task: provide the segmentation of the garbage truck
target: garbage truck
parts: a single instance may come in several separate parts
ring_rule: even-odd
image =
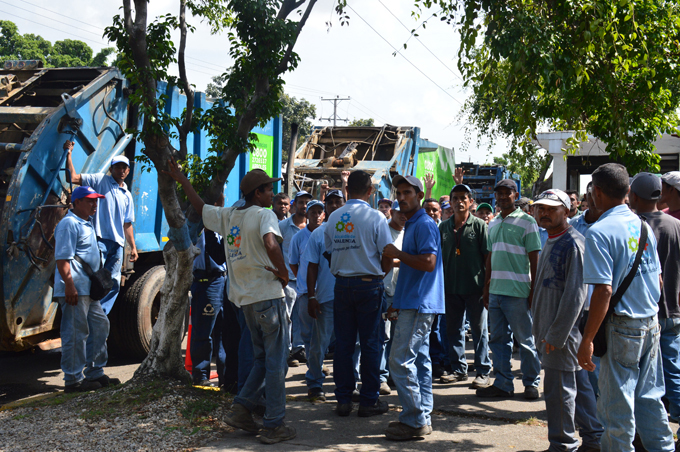
[[[168,227],[159,198],[156,171],[134,160],[142,154],[143,144],[137,142],[125,131],[141,124],[135,109],[128,103],[129,83],[116,68],[42,68],[39,62],[9,62],[0,69],[0,242],[0,351],[19,351],[37,347],[47,349],[59,346],[60,309],[51,297],[55,269],[54,250],[54,229],[69,209],[72,188],[69,171],[65,168],[66,154],[62,146],[66,140],[74,140],[73,163],[77,173],[99,173],[108,171],[112,157],[123,154],[131,160],[131,172],[126,182],[133,196],[135,207],[134,235],[139,257],[134,264],[129,261],[127,246],[125,251],[120,294],[110,315],[111,325],[109,345],[129,356],[143,357],[148,353],[152,330],[160,308],[160,291],[165,275],[162,250],[168,240]],[[257,137],[255,153],[241,155],[228,179],[225,191],[226,206],[239,199],[239,181],[251,168],[261,168],[278,178],[281,172],[281,117],[270,120],[264,127],[253,130]],[[174,116],[182,115],[187,99],[177,87],[159,81],[158,94],[167,96],[166,112]],[[208,133],[201,131],[190,135],[187,149],[204,159],[210,151]],[[196,93],[194,106],[206,109],[213,105],[204,93]]]
[[[453,184],[453,175],[455,168],[455,157],[453,149],[444,147],[421,137],[421,127],[410,126],[400,127],[386,124],[378,127],[358,127],[352,126],[330,127],[315,127],[310,135],[295,153],[293,180],[294,191],[305,190],[317,197],[321,185],[326,184],[330,187],[341,187],[341,172],[353,170],[364,170],[371,175],[374,190],[370,201],[375,208],[379,199],[386,198],[395,199],[392,190],[392,178],[397,175],[414,175],[422,179],[428,173],[433,174],[436,182],[431,194],[435,198],[449,194]]]

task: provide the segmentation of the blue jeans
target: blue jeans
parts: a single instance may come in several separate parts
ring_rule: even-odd
[[[233,309],[235,310],[240,328],[241,334],[238,349],[238,392],[240,393],[252,370],[254,361],[253,352],[253,345],[249,328],[246,322],[245,316],[242,309],[232,304]]]
[[[289,339],[288,328],[290,322],[284,298],[264,301],[242,306],[243,313],[251,335],[254,360],[252,369],[242,389],[233,401],[252,411],[256,408],[264,393],[266,385],[266,408],[263,423],[266,428],[274,428],[282,424],[285,414],[286,395],[285,384],[285,377],[288,370],[287,364]]]
[[[399,416],[399,421],[414,428],[418,428],[431,424],[431,414],[433,407],[432,382],[432,366],[429,351],[429,343],[431,328],[436,314],[422,314],[414,309],[400,310],[395,330],[390,357],[390,371],[403,409]]]
[[[451,365],[448,350],[449,348],[447,334],[446,318],[445,314],[436,314],[431,330],[430,344],[429,348],[431,360],[433,365],[443,366],[447,366]]]
[[[397,322],[381,320],[381,325],[380,329],[382,350],[381,354],[380,369],[380,378],[381,384],[387,382],[389,375],[389,355],[391,348],[391,339],[393,336],[393,330],[396,323]],[[385,293],[381,310],[381,317],[393,303],[393,297],[389,297]]]
[[[671,418],[676,419],[680,418],[680,318],[664,318],[658,320],[661,328],[660,342],[660,346],[662,358],[665,387],[665,395],[669,402]]]
[[[61,367],[64,374],[65,386],[73,385],[85,379],[96,380],[104,375],[103,367],[106,365],[108,358],[106,342],[109,332],[109,321],[102,309],[99,301],[92,301],[89,296],[79,296],[77,305],[73,306],[66,304],[65,298],[55,298],[61,308],[62,313],[60,334],[62,343],[61,352]]]
[[[361,396],[360,405],[365,406],[374,406],[377,400],[380,383],[380,332],[381,310],[384,288],[382,279],[367,280],[336,277],[334,293],[334,328],[336,336],[336,344],[334,356],[334,379],[336,386],[335,395],[339,404],[351,403],[352,393],[356,386],[354,374],[353,357],[357,335],[359,335],[361,350]]]
[[[634,451],[632,443],[637,429],[645,449],[651,452],[658,451],[674,451],[674,441],[661,398],[664,394],[663,368],[659,344],[660,329],[656,317],[637,319],[621,316],[612,316],[606,323],[607,352],[601,359],[601,367],[599,379],[600,396],[597,403],[599,419],[604,427],[601,445],[603,451]]]
[[[578,425],[584,446],[599,448],[603,428],[596,418],[596,407],[595,397],[587,377],[587,371],[583,370],[575,371],[563,371],[549,368],[545,368],[544,393],[548,425],[549,450],[554,452],[571,451],[576,451],[579,445],[576,435],[576,426]]]
[[[210,379],[210,367],[215,345],[217,358],[216,362],[218,375],[223,375],[225,364],[225,352],[223,347],[221,334],[222,330],[223,307],[225,280],[225,276],[219,276],[200,280],[196,277],[191,287],[192,298],[191,303],[191,317],[192,329],[190,351],[193,368],[192,377],[194,383],[199,383],[204,380]]]
[[[489,295],[489,327],[490,333],[489,346],[492,353],[495,376],[494,386],[506,392],[514,392],[513,376],[511,369],[513,334],[520,345],[521,370],[523,375],[522,381],[525,387],[529,386],[538,387],[540,380],[540,363],[537,353],[532,332],[532,319],[528,306],[527,299],[493,294]]]
[[[104,259],[104,267],[108,269],[112,275],[114,283],[110,292],[103,298],[99,302],[106,315],[110,313],[120,290],[121,270],[124,250],[122,246],[111,240],[98,238],[98,245]]]
[[[224,303],[222,311],[223,315],[222,330],[222,348],[225,354],[225,366],[224,373],[220,375],[220,385],[225,384],[230,390],[230,392],[234,392],[231,388],[234,384],[238,389],[240,363],[239,354],[239,345],[242,334],[238,316],[239,309],[229,301],[225,289]],[[242,380],[244,384],[247,376]],[[252,344],[251,349],[250,355],[252,355]],[[250,336],[247,341],[250,343]],[[244,325],[246,320],[243,320]]]
[[[285,301],[288,315],[291,320],[289,328],[289,335],[291,342],[289,345],[289,352],[292,354],[304,349],[304,343],[301,335],[299,317],[299,305],[296,303],[297,299],[296,280],[290,280],[288,284],[284,289]]]
[[[333,330],[334,309],[333,300],[320,304],[321,313],[317,313],[317,319],[312,321],[312,330],[311,339],[307,350],[308,370],[305,377],[308,388],[321,388],[325,379],[325,375],[322,370],[325,353],[330,343]]]
[[[465,318],[469,320],[473,342],[474,354],[474,363],[476,374],[486,376],[491,372],[491,361],[489,357],[487,318],[487,312],[479,295],[446,295],[446,316],[450,358],[453,372],[467,375],[468,367],[465,351]]]
[[[313,320],[308,313],[308,294],[298,294],[295,306],[298,316],[298,321],[300,338],[306,351],[308,351],[311,338],[314,318]]]

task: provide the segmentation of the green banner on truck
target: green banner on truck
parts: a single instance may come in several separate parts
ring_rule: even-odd
[[[455,170],[455,158],[453,150],[440,146],[437,148],[421,148],[418,153],[418,160],[416,170],[416,176],[424,182],[424,176],[428,173],[432,173],[436,182],[432,190],[432,197],[436,199],[443,195],[449,195],[454,184],[453,179],[453,174]]]

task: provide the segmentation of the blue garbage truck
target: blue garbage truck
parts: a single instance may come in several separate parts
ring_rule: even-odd
[[[152,330],[160,308],[160,290],[165,276],[162,249],[168,240],[168,227],[159,198],[156,171],[134,161],[142,154],[143,144],[137,142],[125,131],[141,123],[137,112],[128,102],[130,88],[127,81],[116,68],[43,68],[36,62],[6,62],[0,73],[0,221],[0,292],[3,298],[0,304],[0,351],[19,351],[37,347],[47,349],[59,346],[60,309],[51,297],[55,268],[53,230],[69,209],[72,186],[69,172],[65,167],[66,153],[62,147],[66,140],[74,141],[73,162],[77,173],[99,173],[108,171],[112,157],[123,154],[130,159],[132,168],[127,183],[133,196],[135,207],[134,235],[140,258],[134,264],[129,261],[126,248],[120,294],[110,315],[111,325],[110,346],[129,355],[143,356],[148,352]],[[282,120],[274,117],[264,127],[253,130],[258,139],[255,152],[240,156],[225,186],[226,206],[239,199],[239,180],[252,168],[262,168],[275,177],[281,177],[281,160]],[[181,115],[186,106],[186,98],[177,87],[160,82],[158,86],[159,95],[167,95],[166,112],[176,116]],[[189,135],[188,150],[204,159],[210,151],[208,134],[203,131]],[[202,92],[195,95],[195,106],[206,109],[213,104]]]

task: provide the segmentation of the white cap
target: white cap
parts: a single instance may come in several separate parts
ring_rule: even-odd
[[[571,210],[571,201],[568,195],[564,191],[557,189],[551,189],[543,192],[539,195],[537,197],[533,203],[533,205],[539,205],[541,204],[551,206],[558,206],[565,207]]]
[[[669,185],[673,186],[676,189],[680,190],[680,171],[672,171],[665,174],[661,177],[662,181]]]
[[[114,157],[111,161],[111,165],[109,166],[113,166],[118,163],[125,163],[129,168],[130,164],[129,159],[126,157],[122,155],[121,155]]]

